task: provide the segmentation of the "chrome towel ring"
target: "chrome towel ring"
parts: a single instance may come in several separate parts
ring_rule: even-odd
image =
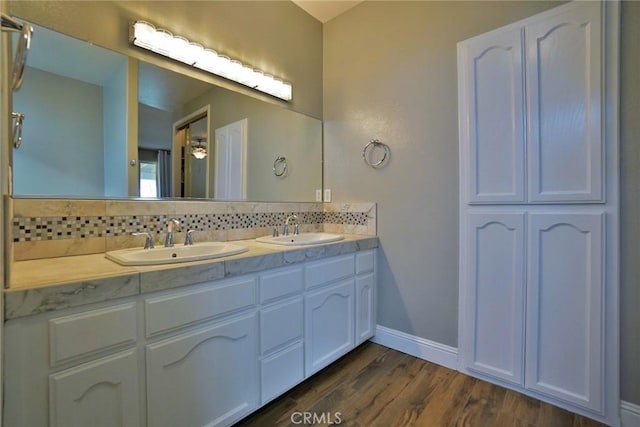
[[[286,159],[284,156],[278,156],[275,160],[273,164],[273,172],[275,176],[280,177],[285,176],[288,169],[288,167]]]
[[[383,143],[377,139],[374,139],[364,146],[362,153],[362,157],[365,163],[369,166],[375,168],[379,168],[385,165],[388,161],[390,157],[390,149],[387,144]],[[371,157],[373,152],[377,148],[382,148],[384,151],[384,153],[380,160],[376,162],[371,161]]]

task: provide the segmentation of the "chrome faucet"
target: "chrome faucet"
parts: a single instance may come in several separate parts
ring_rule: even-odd
[[[184,246],[188,246],[193,245],[193,241],[192,234],[194,230],[192,229],[188,230],[187,230],[185,238]]]
[[[148,231],[150,232],[133,232],[132,235],[135,236],[144,236],[146,237],[144,249],[153,249],[154,247],[153,236],[152,232]]]
[[[167,232],[164,246],[167,247],[173,247],[174,245],[174,238],[173,234],[176,227],[179,229],[180,225],[180,221],[174,218],[167,220]]]
[[[296,235],[300,234],[299,233],[299,229],[298,218],[296,215],[291,215],[286,219],[283,231],[283,235],[285,236],[289,235],[289,226],[290,220],[294,220],[295,221],[293,234]]]

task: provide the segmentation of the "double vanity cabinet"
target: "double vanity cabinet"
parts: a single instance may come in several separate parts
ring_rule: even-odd
[[[121,426],[228,426],[272,400],[373,336],[375,324],[376,252],[374,248],[183,287],[9,320],[5,328],[5,426],[81,426],[98,425]]]

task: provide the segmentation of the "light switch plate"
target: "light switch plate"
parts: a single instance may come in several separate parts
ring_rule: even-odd
[[[324,197],[323,201],[326,202],[331,202],[331,190],[329,189],[325,189],[324,192]]]
[[[323,201],[322,190],[320,189],[316,189],[315,192],[315,201],[317,202],[321,202]]]

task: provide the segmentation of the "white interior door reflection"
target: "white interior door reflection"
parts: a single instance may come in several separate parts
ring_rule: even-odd
[[[228,124],[215,130],[215,145],[214,160],[215,164],[214,173],[214,198],[224,200],[246,200],[247,196],[247,139],[248,119],[245,118],[239,121]]]

